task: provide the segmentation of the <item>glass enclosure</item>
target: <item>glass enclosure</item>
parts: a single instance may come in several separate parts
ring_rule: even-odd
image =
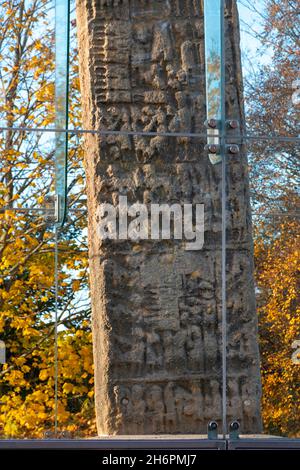
[[[213,438],[242,435],[300,436],[299,196],[299,8],[299,1],[240,0],[236,2],[216,0],[139,2],[95,2],[95,12],[84,12],[71,0],[17,0],[0,2],[0,172],[0,439],[88,438],[103,434],[131,435],[190,434]]]

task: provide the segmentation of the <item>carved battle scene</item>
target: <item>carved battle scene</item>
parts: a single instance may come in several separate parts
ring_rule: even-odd
[[[89,212],[89,241],[93,323],[98,434],[205,433],[208,421],[221,419],[221,167],[211,164],[204,150],[205,138],[181,134],[205,134],[205,83],[203,5],[201,1],[193,0],[88,0],[77,0],[80,71],[84,128],[125,132],[121,135],[86,135],[85,158]],[[228,190],[227,249],[228,381],[227,419],[239,419],[243,433],[260,431],[260,383],[252,257],[252,242],[246,153],[243,148],[240,155],[229,157],[227,176]],[[205,207],[205,242],[202,251],[185,250],[185,242],[179,240],[101,241],[97,231],[97,206],[103,201],[117,205],[119,195],[126,195],[130,203],[203,203]],[[232,119],[239,119],[243,128],[242,86],[237,15],[235,1],[226,1],[227,115]],[[130,135],[126,132],[143,132],[149,135]],[[165,133],[179,133],[176,137],[160,135]]]

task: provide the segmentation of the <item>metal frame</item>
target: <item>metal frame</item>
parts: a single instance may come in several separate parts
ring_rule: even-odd
[[[294,439],[282,438],[279,437],[275,438],[243,438],[235,440],[227,440],[227,449],[230,450],[289,450],[296,449],[300,450],[300,439]]]
[[[226,285],[227,281],[226,276],[226,256],[227,242],[226,237],[227,203],[227,189],[226,184],[227,166],[226,143],[225,88],[225,0],[218,0],[214,3],[210,0],[204,0],[205,52],[206,82],[206,101],[208,132],[207,141],[208,155],[212,165],[221,163],[221,211],[222,215],[221,244],[221,318],[222,344],[222,426],[223,438],[226,439],[227,429],[227,306]],[[209,67],[209,61],[214,59],[217,60],[218,69],[212,74]],[[215,95],[215,100],[211,103],[211,90]],[[215,137],[211,137],[211,132],[214,130]],[[210,151],[214,147],[214,151]]]
[[[0,440],[0,451],[5,450],[62,450],[66,451],[79,450],[87,451],[98,450],[184,450],[223,450],[236,451],[277,450],[300,450],[300,439],[274,438],[267,438],[263,437],[259,438],[223,439],[208,439],[192,437],[190,438],[170,438],[155,436],[152,438],[148,437],[134,438],[125,437],[121,438],[77,439],[71,440],[67,439],[21,440],[23,439],[11,440]]]
[[[158,437],[148,438],[129,438],[126,437],[122,439],[118,438],[70,440],[59,440],[55,439],[51,440],[0,440],[0,451],[12,449],[17,450],[28,450],[32,449],[39,450],[126,450],[144,449],[181,450],[189,449],[200,450],[226,450],[226,441],[222,440],[215,440],[191,438],[190,439],[176,438],[162,438]]]

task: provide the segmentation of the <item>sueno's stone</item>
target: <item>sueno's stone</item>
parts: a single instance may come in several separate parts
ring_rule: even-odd
[[[104,136],[88,134],[85,138],[85,159],[89,220],[89,246],[95,373],[95,397],[98,433],[106,434],[204,433],[210,419],[221,420],[221,166],[211,164],[204,150],[205,138],[111,135]],[[153,132],[205,132],[204,22],[202,2],[193,0],[121,1],[77,0],[77,15],[83,119],[83,128]],[[227,313],[228,323],[227,418],[240,420],[242,432],[256,433],[261,431],[259,358],[253,275],[251,223],[246,155],[243,147],[239,155],[228,156],[227,180],[228,194],[227,240]],[[98,231],[97,207],[103,202],[117,204],[119,194],[128,196],[128,202],[159,203],[203,203],[205,207],[205,241],[202,251],[186,251],[184,240],[123,241],[101,240]],[[244,127],[238,20],[235,1],[226,1],[226,110],[228,119],[238,119]]]

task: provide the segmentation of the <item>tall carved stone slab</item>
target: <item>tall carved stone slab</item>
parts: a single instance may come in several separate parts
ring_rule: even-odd
[[[96,409],[99,434],[203,433],[210,419],[221,419],[221,165],[212,166],[204,152],[205,139],[185,137],[107,135],[85,135],[85,158],[89,219],[90,268],[94,342]],[[152,132],[185,132],[204,133],[205,109],[204,45],[203,7],[199,0],[77,0],[77,14],[83,117],[84,128]],[[253,277],[251,226],[246,155],[243,148],[240,157],[229,157],[227,178],[228,188],[228,293],[228,419],[240,419],[243,432],[259,432],[261,428],[259,403],[260,399],[259,360]],[[100,241],[98,230],[97,207],[103,202],[118,204],[119,194],[128,196],[128,202],[159,203],[205,203],[205,244],[201,251],[186,251],[184,241]],[[243,125],[242,92],[238,24],[235,2],[226,1],[227,117],[239,119]]]

